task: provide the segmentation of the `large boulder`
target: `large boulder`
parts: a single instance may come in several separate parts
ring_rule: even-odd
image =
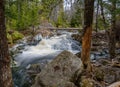
[[[116,82],[112,84],[109,86],[107,87],[120,87],[120,81],[118,82]]]
[[[74,85],[74,80],[73,80],[75,76],[79,75],[82,71],[83,70],[83,66],[80,58],[79,58],[75,55],[67,51],[64,51],[58,55],[54,60],[47,65],[45,67],[41,72],[41,73],[37,75],[35,83],[32,87],[76,87],[75,83]]]

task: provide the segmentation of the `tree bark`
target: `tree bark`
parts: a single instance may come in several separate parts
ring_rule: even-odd
[[[105,18],[103,5],[103,0],[100,0],[101,12],[102,18],[104,25],[105,30],[107,27],[106,19]]]
[[[11,70],[10,65],[10,60],[8,52],[7,40],[6,33],[5,23],[4,8],[4,1],[6,0],[0,0],[0,87],[13,87],[12,80]]]
[[[82,50],[81,57],[84,67],[84,69],[88,69],[86,70],[91,71],[90,55],[91,45],[92,31],[92,26],[93,18],[94,4],[94,0],[84,0],[85,5],[84,16],[84,29],[82,41]]]
[[[99,7],[99,0],[97,0],[97,5],[96,18],[96,32],[98,32],[98,19]]]
[[[111,26],[109,38],[109,50],[111,60],[113,58],[115,58],[115,42],[116,44],[115,37],[115,32],[116,26],[115,28],[116,24],[116,0],[114,0],[112,1],[112,5],[111,14],[112,14],[111,21]]]

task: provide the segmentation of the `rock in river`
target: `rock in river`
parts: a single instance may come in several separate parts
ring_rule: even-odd
[[[75,55],[67,51],[64,51],[58,55],[53,61],[46,65],[44,69],[42,70],[40,74],[37,75],[35,83],[32,87],[76,87],[76,86],[73,81],[73,77],[77,74],[77,75],[81,73],[83,69],[83,66],[80,58],[79,58]]]

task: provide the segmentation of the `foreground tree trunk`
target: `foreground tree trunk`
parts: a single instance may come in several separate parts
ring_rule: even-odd
[[[93,18],[94,4],[94,0],[84,0],[85,5],[84,16],[84,29],[82,41],[82,50],[81,57],[84,67],[84,69],[88,69],[86,70],[91,71],[90,55],[91,45],[92,31],[92,26]]]
[[[116,44],[115,37],[115,32],[116,26],[115,28],[116,24],[116,0],[112,0],[112,2],[111,0],[112,4],[111,15],[112,13],[111,22],[111,26],[109,38],[109,52],[111,60],[113,58],[115,58],[115,42]]]
[[[0,0],[0,87],[13,87],[12,82],[12,78],[10,66],[10,59],[8,53],[7,39],[6,36],[5,22],[4,9],[4,1],[6,0]]]

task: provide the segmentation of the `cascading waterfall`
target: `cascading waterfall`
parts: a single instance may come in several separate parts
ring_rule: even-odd
[[[41,40],[38,44],[34,46],[35,45],[29,45],[31,46],[27,45],[25,47],[23,51],[22,49],[22,53],[17,54],[17,56],[15,56],[15,59],[18,65],[21,66],[28,66],[26,65],[30,64],[43,61],[48,61],[52,59],[60,53],[61,51],[66,50],[70,51],[75,54],[76,53],[80,51],[81,49],[79,42],[75,41],[71,38],[71,34],[73,33],[69,33],[67,32],[59,36],[56,36],[56,35],[50,38],[43,38],[39,35],[38,35],[34,37],[38,40]]]
[[[81,49],[79,42],[76,41],[71,38],[72,33],[68,32],[67,32],[62,33],[61,31],[61,35],[57,36],[58,35],[55,35],[49,38],[42,38],[42,36],[40,34],[35,36],[34,39],[37,41],[34,43],[35,42],[27,43],[27,38],[25,38],[12,48],[11,47],[11,52],[12,50],[14,54],[13,57],[17,65],[16,64],[17,68],[17,69],[13,67],[13,78],[15,87],[23,87],[24,84],[28,81],[29,84],[30,79],[26,71],[26,68],[30,66],[32,64],[36,64],[38,63],[43,64],[41,63],[45,64],[50,61],[54,58],[61,52],[64,50],[66,50],[70,51],[75,54],[76,53],[80,51]]]

